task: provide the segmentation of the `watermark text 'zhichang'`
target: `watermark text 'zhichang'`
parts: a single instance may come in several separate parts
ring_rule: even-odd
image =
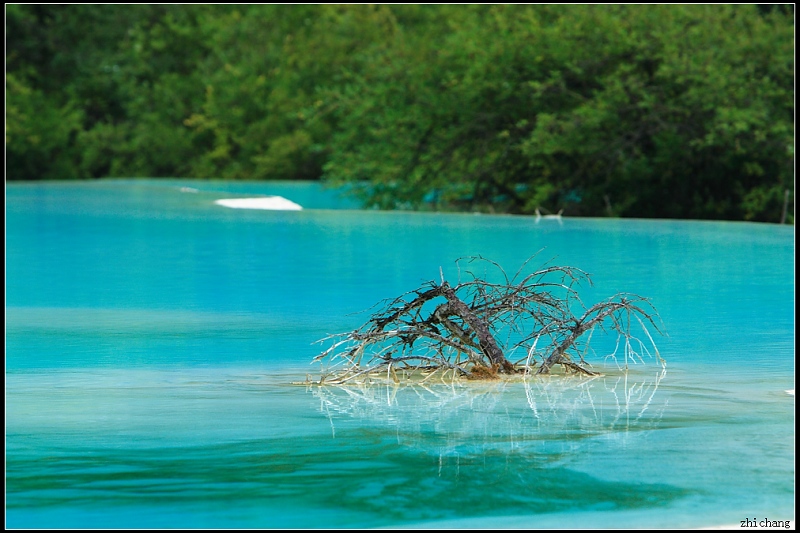
[[[759,521],[756,517],[752,519],[747,518],[740,521],[741,527],[745,528],[745,527],[776,528],[782,528],[789,529],[791,526],[791,522],[787,520],[786,521],[776,520],[770,520],[766,518]]]

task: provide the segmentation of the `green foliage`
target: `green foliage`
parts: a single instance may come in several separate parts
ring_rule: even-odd
[[[369,181],[362,189],[368,202],[382,208],[433,206],[532,213],[538,207],[574,215],[778,220],[781,209],[774,199],[793,186],[793,58],[791,17],[777,13],[761,18],[751,6],[671,6],[485,6],[448,8],[448,30],[431,39],[425,30],[418,40],[396,38],[391,53],[376,49],[376,58],[390,56],[393,62],[385,62],[339,93],[343,127],[335,134],[333,154],[326,168],[329,178],[344,182]]]
[[[234,179],[319,179],[347,185],[369,205],[381,208],[470,210],[531,213],[538,209],[588,216],[669,217],[779,221],[788,189],[788,220],[793,221],[794,163],[794,17],[792,6],[698,5],[96,5],[7,4],[6,161],[11,179],[82,178],[112,176],[175,176]]]
[[[69,102],[61,106],[49,99],[39,90],[33,88],[12,74],[8,74],[6,80],[8,102],[6,120],[7,177],[12,179],[36,175],[43,179],[61,179],[75,177],[76,171],[72,146],[72,140],[80,130],[82,113]]]

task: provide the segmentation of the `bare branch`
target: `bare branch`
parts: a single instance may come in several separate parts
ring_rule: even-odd
[[[631,333],[631,317],[641,328],[659,363],[663,361],[648,327],[662,333],[655,320],[659,316],[649,300],[638,295],[622,293],[586,308],[580,299],[577,287],[583,282],[591,285],[589,274],[575,267],[549,265],[525,275],[524,270],[532,258],[528,259],[510,280],[498,263],[479,256],[458,259],[472,264],[482,262],[497,269],[504,281],[497,283],[470,274],[473,279],[451,286],[446,280],[440,267],[441,284],[430,280],[417,289],[374,306],[375,311],[364,325],[351,332],[328,336],[317,342],[332,342],[331,346],[316,357],[313,362],[327,363],[339,371],[325,375],[327,382],[343,383],[360,379],[373,379],[377,372],[386,379],[397,380],[396,370],[408,369],[445,370],[465,377],[492,377],[499,373],[506,374],[523,373],[538,365],[537,373],[546,374],[557,364],[565,370],[593,376],[596,372],[586,368],[590,342],[595,331],[612,331],[624,340],[623,349],[626,364],[643,362],[642,355],[651,355],[646,345]],[[510,356],[518,349],[523,349],[526,355],[515,363],[508,359],[503,346],[498,339],[506,337],[505,348]]]

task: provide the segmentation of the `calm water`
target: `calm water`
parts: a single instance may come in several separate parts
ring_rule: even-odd
[[[585,219],[543,220],[527,217],[358,211],[333,193],[308,184],[124,180],[87,183],[8,184],[6,210],[6,526],[31,528],[229,527],[689,527],[737,523],[745,519],[794,520],[794,397],[784,391],[794,388],[794,232],[792,227],[742,223]],[[320,347],[311,343],[328,334],[354,328],[367,318],[353,313],[440,276],[458,280],[455,258],[480,254],[513,270],[542,248],[539,257],[588,271],[596,284],[582,293],[593,302],[623,290],[649,296],[660,312],[669,336],[656,339],[668,366],[639,365],[625,376],[612,365],[597,379],[533,379],[525,383],[429,384],[425,387],[312,388],[290,384],[317,370],[308,363]],[[297,212],[238,210],[214,205],[214,199],[279,194],[307,208]],[[601,355],[612,339],[593,339]]]

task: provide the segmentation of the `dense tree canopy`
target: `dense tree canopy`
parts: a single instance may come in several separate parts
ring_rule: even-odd
[[[531,213],[538,209],[588,216],[665,217],[779,221],[789,191],[788,221],[793,222],[794,162],[794,14],[791,6],[705,5],[93,5],[6,5],[6,150],[8,179],[51,179],[129,176],[246,179],[319,179],[347,185],[369,205],[382,208],[449,209]]]

